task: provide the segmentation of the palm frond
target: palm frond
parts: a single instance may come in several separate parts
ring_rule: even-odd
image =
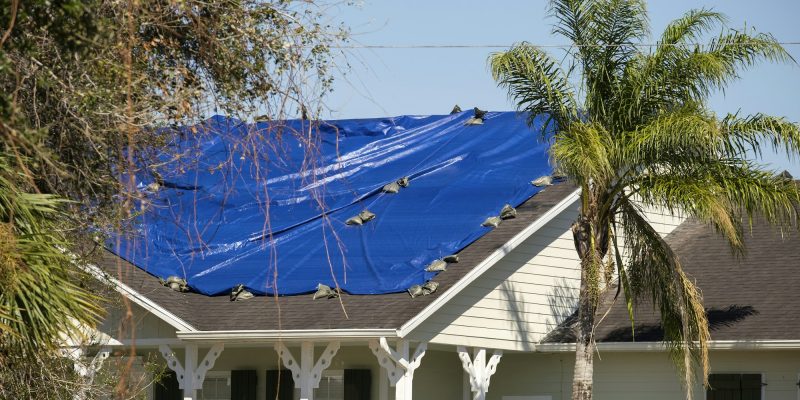
[[[681,17],[669,23],[663,32],[652,58],[657,66],[659,60],[663,60],[666,55],[670,53],[679,46],[689,45],[700,40],[701,36],[721,24],[725,23],[727,19],[725,15],[711,10],[702,8],[703,9],[694,9],[687,12]]]
[[[726,138],[719,128],[715,116],[695,103],[688,103],[679,108],[662,113],[646,123],[629,132],[620,138],[620,159],[626,163],[648,167],[666,162],[681,160],[691,162],[698,159],[719,158],[725,148]]]
[[[540,49],[527,43],[521,43],[514,46],[508,51],[495,53],[489,56],[489,64],[492,75],[499,85],[508,89],[509,97],[516,103],[519,110],[527,112],[530,124],[537,115],[547,114],[555,121],[558,126],[564,127],[577,117],[577,108],[574,98],[574,91],[565,73],[558,66],[557,62]]]
[[[613,144],[607,131],[599,123],[588,123],[578,122],[570,125],[567,129],[563,129],[556,134],[555,140],[550,150],[551,156],[558,162],[559,168],[577,184],[581,186],[587,186],[590,182],[594,185],[601,185],[612,180],[610,179],[616,172],[611,162],[611,158],[613,154]]]
[[[593,28],[594,22],[593,18],[596,10],[596,1],[590,0],[551,0],[549,8],[549,13],[551,17],[555,18],[557,22],[553,27],[553,33],[561,35],[578,46],[579,51],[592,51],[593,49],[585,45],[596,44],[589,35]]]
[[[615,93],[628,61],[638,54],[636,43],[649,34],[649,29],[645,2],[638,0],[602,0],[595,2],[593,9],[594,16],[592,25],[588,27],[589,37],[592,43],[598,47],[585,55],[584,60],[584,80],[586,87],[586,99],[587,111],[593,119],[607,121],[606,113],[616,108],[612,103],[616,102]]]
[[[69,246],[58,227],[60,208],[64,201],[50,195],[24,192],[14,179],[15,175],[0,158],[0,246],[4,255],[0,263],[0,325],[3,329],[0,338],[0,348],[11,347],[33,351],[51,350],[58,346],[62,335],[78,336],[78,325],[94,326],[101,312],[98,297],[78,285],[83,273],[73,268],[72,259],[60,249]]]
[[[762,148],[765,144],[771,144],[774,149],[783,149],[788,156],[795,156],[800,153],[800,126],[783,118],[758,113],[750,116],[740,117],[735,114],[728,114],[720,123],[725,134],[729,137],[729,141],[742,153],[748,149],[753,151],[756,156],[761,156]]]
[[[636,303],[649,302],[659,311],[664,335],[664,342],[675,364],[682,373],[687,398],[691,398],[692,385],[698,366],[702,374],[705,385],[708,372],[708,342],[710,338],[707,320],[700,292],[683,271],[680,261],[669,246],[642,215],[635,205],[625,200],[620,203],[619,211],[628,250],[628,281]]]
[[[739,77],[739,72],[760,61],[787,62],[793,61],[791,57],[771,35],[761,33],[753,34],[736,31],[728,31],[711,40],[708,46],[678,46],[661,44],[654,54],[644,55],[638,58],[626,68],[625,84],[620,94],[628,103],[621,104],[618,111],[630,121],[635,121],[654,116],[660,112],[689,102],[704,103],[711,94],[718,90],[722,90],[731,82]]]
[[[701,221],[709,223],[728,240],[734,249],[742,250],[743,228],[745,221],[749,227],[755,218],[761,217],[770,223],[787,227],[797,222],[800,199],[800,192],[793,180],[782,177],[768,171],[761,170],[748,161],[735,159],[710,161],[706,163],[697,162],[669,167],[659,171],[653,171],[642,175],[630,184],[644,204],[663,207],[674,212],[682,212]]]

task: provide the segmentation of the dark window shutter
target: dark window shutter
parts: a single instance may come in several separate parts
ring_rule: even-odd
[[[257,371],[253,370],[233,370],[231,373],[231,400],[255,400],[257,397]]]
[[[183,397],[182,391],[179,386],[176,374],[174,371],[167,371],[161,379],[161,380],[155,383],[154,398],[156,400],[181,400]]]
[[[708,400],[761,400],[761,374],[709,374],[709,387],[706,398]]]
[[[344,400],[370,400],[371,392],[371,370],[367,369],[344,369]]]
[[[742,374],[741,377],[741,400],[761,400],[761,395],[762,383],[760,374]]]
[[[282,369],[284,370],[267,370],[265,383],[266,385],[266,400],[293,400],[294,396],[294,382],[290,370]]]

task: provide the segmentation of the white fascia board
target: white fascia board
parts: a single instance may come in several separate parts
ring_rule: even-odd
[[[461,279],[419,313],[403,325],[398,331],[398,335],[402,338],[406,336],[434,313],[505,256],[553,219],[578,201],[581,190],[577,189],[512,238],[501,247],[488,256]]]
[[[222,331],[183,331],[177,332],[178,338],[185,341],[223,341],[227,343],[250,343],[284,341],[328,341],[332,340],[345,341],[359,341],[384,337],[393,338],[397,337],[397,330],[393,329],[315,329],[311,330],[244,330]]]
[[[184,344],[180,339],[172,338],[150,338],[129,340],[131,339],[119,340],[111,337],[110,339],[98,342],[90,343],[87,345],[82,344],[78,345],[62,346],[62,348],[80,348],[84,347],[101,348],[109,347],[110,348],[126,348],[130,347],[143,348],[157,348],[161,345],[176,346],[180,346]]]
[[[175,328],[178,331],[196,331],[196,328],[174,314],[115,278],[103,272],[100,268],[95,265],[89,264],[79,264],[79,266],[99,280],[110,284],[121,294]]]
[[[717,341],[713,340],[708,343],[710,350],[800,350],[800,340],[721,340]],[[626,352],[631,352],[668,351],[663,342],[601,342],[596,344],[597,351]],[[542,343],[535,346],[535,352],[553,353],[568,352],[575,352],[575,343]]]

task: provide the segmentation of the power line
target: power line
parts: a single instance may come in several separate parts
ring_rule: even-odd
[[[513,47],[513,45],[487,44],[467,44],[463,45],[457,44],[445,44],[441,45],[433,44],[401,44],[397,45],[345,45],[331,46],[331,48],[342,49],[455,49],[468,48],[499,49],[505,49]],[[657,43],[644,43],[642,44],[608,45],[600,44],[581,45],[569,44],[553,44],[533,45],[531,46],[542,48],[561,48],[566,49],[580,47],[589,47],[598,48],[628,46],[648,48],[656,47],[662,45]],[[682,44],[674,44],[671,46],[682,47],[708,46],[715,43],[686,43]],[[800,45],[800,41],[790,41],[788,42],[777,42],[776,44],[784,46],[795,46]],[[730,43],[726,46],[746,45],[746,43],[737,44],[735,43]]]

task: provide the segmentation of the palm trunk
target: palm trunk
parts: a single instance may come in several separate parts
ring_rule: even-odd
[[[576,348],[574,372],[572,391],[572,400],[591,400],[593,393],[593,353],[592,348],[593,340],[594,310],[595,309],[590,292],[591,278],[587,275],[589,265],[584,265],[591,262],[589,257],[585,257],[582,261],[582,275],[580,293],[578,323],[576,329]]]
[[[576,337],[576,353],[572,393],[572,400],[591,400],[593,395],[593,365],[594,321],[597,304],[599,261],[602,257],[602,246],[595,240],[597,236],[592,227],[592,219],[583,214],[572,226],[572,230],[575,247],[581,260],[581,282],[578,312],[578,323],[575,329]]]

